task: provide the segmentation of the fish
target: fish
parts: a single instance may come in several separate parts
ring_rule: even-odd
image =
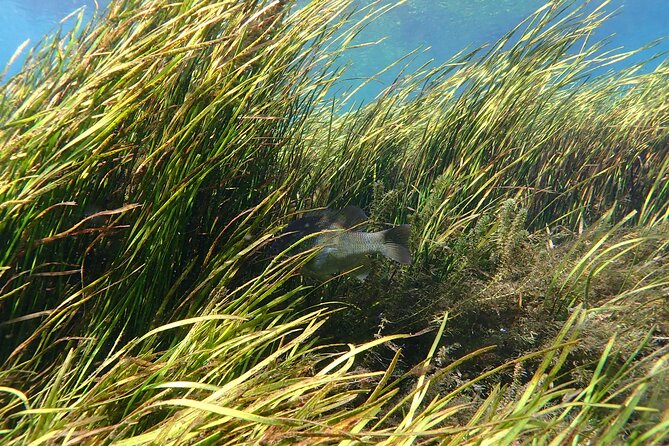
[[[378,253],[401,264],[410,264],[412,260],[408,244],[410,233],[410,225],[405,224],[377,232],[366,232],[362,230],[368,219],[363,210],[355,206],[348,206],[340,210],[326,209],[312,211],[288,224],[275,242],[274,252],[299,243],[299,250],[318,248],[318,252],[302,269],[302,274],[320,280],[325,280],[339,274],[352,273],[359,281],[364,281],[370,272],[370,255]]]

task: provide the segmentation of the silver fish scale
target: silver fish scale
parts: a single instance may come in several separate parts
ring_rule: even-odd
[[[330,235],[323,234],[322,239],[319,238],[318,243],[325,246],[322,254],[339,258],[347,257],[352,255],[369,254],[382,251],[383,247],[383,233],[350,232],[338,232]]]

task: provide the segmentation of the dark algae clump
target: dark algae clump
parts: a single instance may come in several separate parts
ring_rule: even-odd
[[[389,6],[376,2],[356,12],[351,1],[333,0],[309,2],[117,0],[90,24],[77,16],[73,31],[49,36],[32,52],[22,70],[0,87],[0,443],[4,445],[298,445],[665,444],[668,438],[669,296],[669,67],[665,61],[649,72],[631,68],[598,75],[622,55],[592,40],[592,33],[607,19],[607,8],[567,1],[550,2],[496,43],[402,75],[371,103],[352,109],[340,87],[346,78],[344,57],[356,44],[353,36]]]

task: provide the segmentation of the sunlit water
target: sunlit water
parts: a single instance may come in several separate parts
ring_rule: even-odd
[[[464,48],[472,48],[497,39],[528,15],[544,4],[544,0],[409,0],[374,22],[361,34],[360,41],[374,41],[387,36],[385,41],[372,49],[368,47],[350,52],[352,67],[347,75],[357,80],[371,76],[404,54],[418,47],[425,49],[413,66],[432,59],[437,63],[444,61]],[[85,6],[88,16],[95,9],[95,0],[0,0],[0,66],[4,66],[21,43],[30,38],[33,45],[45,33],[55,28],[61,19],[79,7]],[[613,34],[610,47],[621,47],[625,50],[633,49],[669,35],[669,0],[613,0],[607,9],[611,11],[620,10],[599,32],[599,38]],[[363,89],[357,97],[361,99],[370,99],[395,77],[392,71]],[[669,51],[669,40],[659,43],[652,51]],[[23,59],[19,59],[9,71],[9,76],[17,71]],[[627,64],[645,59],[646,55],[632,58]],[[98,0],[99,6],[104,7],[110,0]],[[367,3],[363,0],[358,0],[359,5]]]

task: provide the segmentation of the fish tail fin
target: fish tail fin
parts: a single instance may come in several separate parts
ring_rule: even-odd
[[[384,237],[382,253],[387,257],[400,263],[407,264],[411,264],[411,254],[408,247],[408,243],[410,234],[410,225],[405,224],[386,230],[382,232]]]

